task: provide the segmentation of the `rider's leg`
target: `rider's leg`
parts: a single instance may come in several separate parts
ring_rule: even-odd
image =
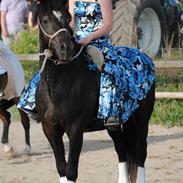
[[[37,121],[38,120],[38,116],[35,109],[35,97],[36,89],[39,83],[40,79],[40,73],[38,72],[36,73],[35,73],[32,79],[29,84],[29,85],[24,91],[21,96],[19,101],[17,107],[21,109],[27,113],[29,117]]]
[[[103,118],[105,119],[104,126],[105,126],[109,129],[117,129],[119,126],[119,122],[117,118],[119,112],[120,111],[116,108],[117,104],[114,99],[116,90],[113,80],[113,76],[112,75],[107,73],[104,70],[101,74],[100,92],[99,103],[99,109],[98,116],[99,118]]]

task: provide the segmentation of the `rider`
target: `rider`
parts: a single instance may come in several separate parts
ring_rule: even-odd
[[[72,20],[70,24],[75,30],[76,37],[79,39],[79,43],[83,45],[91,44],[95,46],[103,53],[105,60],[105,65],[101,74],[101,79],[98,118],[106,119],[105,122],[105,126],[111,127],[112,126],[118,126],[120,122],[126,122],[135,109],[138,107],[138,100],[142,100],[143,97],[147,94],[154,79],[153,69],[153,65],[151,63],[151,59],[136,49],[124,47],[113,47],[110,40],[108,35],[112,28],[112,5],[111,0],[69,0],[69,10],[72,17]],[[142,71],[146,69],[142,67],[144,63],[148,63],[147,72],[146,77]],[[138,60],[139,58],[139,63],[135,63],[134,61]],[[145,88],[140,91],[140,87]],[[147,82],[143,83],[145,79]]]

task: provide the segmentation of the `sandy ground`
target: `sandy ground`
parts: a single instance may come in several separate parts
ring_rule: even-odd
[[[10,131],[10,143],[16,148],[17,156],[13,159],[9,160],[3,159],[2,145],[0,145],[0,183],[59,183],[59,178],[55,166],[54,156],[50,147],[42,131],[40,124],[31,123],[31,134],[32,152],[30,156],[23,155],[22,152],[24,145],[24,133],[21,124],[15,122],[11,124]],[[183,128],[174,127],[168,129],[160,126],[152,125],[150,128],[148,140],[148,155],[146,163],[146,171],[147,183],[183,183]],[[85,133],[83,148],[80,159],[79,174],[78,183],[117,183],[118,170],[117,167],[117,157],[111,140],[108,136],[106,131],[101,132]],[[66,146],[66,150],[68,153],[68,141],[66,137],[64,139]],[[0,124],[0,134],[2,134],[2,124]]]

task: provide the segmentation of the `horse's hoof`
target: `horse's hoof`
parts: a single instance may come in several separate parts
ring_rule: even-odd
[[[67,183],[67,178],[65,177],[60,177],[60,183]]]
[[[0,98],[4,97],[5,93],[4,92],[0,90]]]
[[[4,151],[3,155],[6,159],[10,159],[14,157],[15,157],[16,154],[13,148],[13,147],[8,144],[5,144],[4,147]]]
[[[26,144],[24,150],[23,149],[23,154],[29,155],[31,152],[31,147],[30,146]]]

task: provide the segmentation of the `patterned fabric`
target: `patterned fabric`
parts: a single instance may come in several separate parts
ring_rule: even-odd
[[[104,55],[105,63],[101,76],[100,94],[99,103],[98,118],[104,119],[110,116],[114,116],[122,122],[126,122],[129,118],[132,113],[137,109],[139,105],[139,101],[143,99],[149,91],[151,86],[154,81],[154,66],[151,59],[146,55],[138,50],[138,49],[126,47],[113,47],[108,36],[108,34],[99,39],[93,40],[91,44],[97,47]],[[91,2],[75,1],[75,9],[76,35],[78,39],[84,38],[92,32],[98,29],[103,24],[101,11],[98,2]],[[25,109],[26,108],[29,110],[34,109],[35,97],[34,98],[37,85],[39,81],[40,77],[39,73],[36,73],[31,81],[29,86],[22,96],[19,103],[18,107]]]
[[[37,72],[33,75],[33,77],[28,86],[23,92],[21,96],[18,104],[17,107],[22,109],[26,112],[28,113],[30,111],[34,111],[35,109],[35,94],[38,84],[40,80],[40,74],[41,73]]]
[[[138,50],[138,49],[126,47],[116,47],[112,46],[111,42],[107,34],[99,39],[93,40],[91,44],[95,46],[104,54],[105,60],[105,65],[102,73],[101,74],[101,81],[100,92],[99,105],[98,118],[104,119],[110,116],[114,116],[120,119],[120,121],[125,122],[129,119],[130,115],[137,109],[139,105],[139,101],[143,99],[149,91],[151,86],[154,81],[154,66],[151,59],[146,55]],[[76,31],[76,35],[79,40],[89,35],[90,33],[95,31],[103,25],[102,15],[99,3],[97,1],[93,2],[87,2],[76,0],[74,9],[75,13]]]

